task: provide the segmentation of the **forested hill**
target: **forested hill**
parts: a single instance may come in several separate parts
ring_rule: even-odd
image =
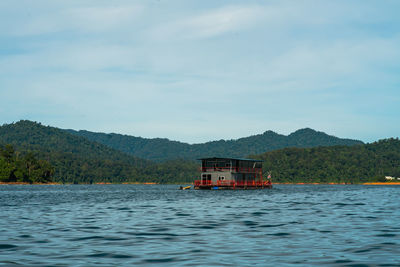
[[[198,164],[193,161],[181,161],[177,160],[160,163],[155,163],[132,156],[107,146],[70,133],[64,130],[29,121],[22,121],[12,124],[0,126],[0,182],[18,181],[33,182],[43,182],[50,181],[70,183],[84,183],[107,182],[117,183],[126,182],[156,182],[160,183],[191,182],[198,176]],[[383,180],[385,176],[400,177],[400,141],[396,139],[386,139],[370,144],[361,144],[357,145],[358,141],[347,140],[346,145],[306,148],[286,148],[252,156],[263,161],[264,176],[271,170],[274,182],[330,183],[330,182],[355,183]],[[235,144],[227,148],[227,152],[233,153],[235,149],[243,149],[246,143],[251,148],[255,143],[263,147],[267,139],[270,145],[269,149],[276,148],[283,144],[288,144],[300,146],[312,146],[323,143],[330,145],[334,145],[338,139],[309,129],[302,129],[288,136],[279,135],[272,132],[267,132],[263,134],[231,141],[219,141],[202,144],[211,148],[207,155],[221,155],[222,151],[210,147],[224,147],[226,143]],[[180,145],[189,146],[195,151],[199,145],[191,145],[180,143]],[[99,134],[103,137],[114,135]],[[357,143],[351,147],[347,145]],[[163,140],[157,139],[162,144]]]
[[[378,141],[370,144],[351,146],[341,146],[310,148],[290,148],[269,152],[252,157],[264,161],[263,167],[265,172],[271,171],[274,182],[305,183],[359,183],[377,181],[385,181],[384,176],[400,177],[400,142],[398,138],[396,139],[391,138]]]
[[[89,158],[98,159],[105,159],[105,158],[128,161],[134,165],[141,165],[147,161],[135,158],[134,158],[102,144],[90,141],[85,138],[70,134],[60,129],[25,120],[22,120],[13,124],[7,124],[0,127],[0,143],[13,145],[16,150],[23,151],[31,150],[32,151],[40,151],[44,153],[51,152],[61,152],[69,154],[74,154]]]
[[[215,156],[226,157],[246,157],[252,154],[258,154],[278,149],[289,147],[312,147],[321,146],[350,145],[363,144],[360,140],[342,139],[307,128],[297,131],[287,136],[276,133],[272,131],[267,131],[262,134],[242,138],[235,140],[222,140],[190,145],[190,144],[158,138],[150,139],[111,133],[113,134],[98,133],[81,130],[82,131],[67,130],[68,132],[111,147],[137,157],[157,161],[162,161],[174,159],[182,159],[191,160],[203,157]]]
[[[4,146],[10,145],[21,154],[20,157],[23,157],[31,152],[38,160],[45,160],[50,163],[54,171],[54,181],[58,182],[75,183],[114,182],[162,182],[164,183],[180,181],[191,181],[197,173],[197,167],[196,163],[171,162],[167,164],[155,164],[147,160],[140,159],[109,147],[102,144],[90,141],[83,137],[73,135],[63,130],[54,127],[44,126],[39,123],[28,121],[20,121],[13,124],[7,124],[0,127],[0,145]]]

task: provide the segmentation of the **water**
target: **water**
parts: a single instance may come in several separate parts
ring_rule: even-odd
[[[130,185],[12,186],[2,185],[0,189],[0,266],[139,266],[153,265],[176,266],[288,266],[292,265],[377,266],[400,266],[400,186],[298,185],[277,185],[271,190],[225,191],[211,191],[177,190],[178,186],[162,185]]]

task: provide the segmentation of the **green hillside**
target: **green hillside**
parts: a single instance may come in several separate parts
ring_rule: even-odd
[[[32,153],[26,153],[25,155],[21,155],[20,151],[15,151],[12,145],[6,145],[4,146],[0,145],[0,182],[7,183],[11,182],[28,183],[48,183],[53,181],[52,178],[54,171],[51,165],[47,161],[43,160],[37,160]]]
[[[235,140],[222,140],[190,145],[190,144],[158,138],[150,139],[125,135],[115,134],[96,133],[87,131],[81,131],[67,130],[68,132],[108,146],[134,156],[155,161],[162,161],[174,159],[180,159],[193,160],[198,158],[215,156],[220,157],[237,157],[242,158],[252,154],[258,154],[288,147],[308,147],[363,144],[359,140],[343,139],[328,135],[322,132],[318,132],[312,129],[306,128],[297,131],[287,136],[278,134],[271,131],[266,131],[265,133]]]
[[[374,181],[385,181],[384,176],[391,176],[400,177],[400,140],[391,138],[369,144],[352,146],[341,146],[310,148],[289,148],[265,153],[253,157],[264,161],[263,167],[265,172],[272,171],[273,182],[285,182],[296,183],[300,182],[309,183],[358,183]]]
[[[36,158],[48,161],[54,169],[54,178],[55,182],[76,183],[117,182],[160,182],[164,183],[180,181],[192,181],[194,176],[197,175],[197,164],[193,162],[187,163],[175,161],[158,164],[131,156],[102,144],[90,141],[83,137],[73,135],[63,130],[54,127],[44,126],[39,123],[28,121],[20,121],[16,123],[4,125],[0,127],[0,144],[10,144],[23,155],[31,152]]]
[[[76,154],[86,158],[99,159],[109,158],[111,159],[129,162],[134,165],[139,165],[144,164],[148,161],[134,158],[101,144],[89,141],[85,138],[66,133],[66,132],[57,128],[43,125],[35,122],[24,120],[22,120],[16,123],[3,125],[0,129],[0,142],[4,144],[11,144],[18,150],[28,150],[39,151],[44,153],[49,152],[60,152],[68,154]]]
[[[283,145],[314,146],[323,143],[331,146],[304,148],[285,148],[251,156],[264,161],[264,176],[268,171],[272,172],[274,182],[335,183],[357,183],[383,180],[385,176],[400,177],[400,141],[396,139],[386,139],[370,144],[361,144],[357,141],[336,138],[310,129],[299,130],[288,136],[279,135],[270,131],[260,135],[228,141],[218,141],[195,145],[177,143],[181,147],[190,146],[181,152],[174,142],[163,139],[140,139],[149,143],[141,147],[142,152],[149,151],[148,155],[160,155],[159,160],[166,155],[172,155],[170,160],[159,163],[141,159],[94,141],[90,141],[85,137],[70,133],[71,132],[29,121],[21,121],[11,124],[0,126],[0,181],[46,182],[51,181],[69,183],[85,183],[108,182],[116,183],[131,182],[156,182],[161,183],[192,182],[198,175],[198,163],[192,160],[173,160],[178,157],[186,157],[192,159],[208,146],[209,150],[201,156],[226,156],[237,157],[241,156],[236,150],[256,151],[261,147],[278,148]],[[109,142],[115,144],[118,139],[120,148],[125,147],[126,141],[133,141],[133,137],[111,134],[96,134],[85,132],[86,134],[103,138],[110,138]],[[343,141],[346,145],[334,145]],[[171,148],[178,149],[174,154]],[[153,153],[149,150],[150,146],[154,149]],[[223,148],[227,150],[223,155]]]

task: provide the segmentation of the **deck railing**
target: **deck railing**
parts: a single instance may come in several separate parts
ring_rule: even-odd
[[[210,180],[195,180],[195,184],[194,182],[195,187],[202,187],[200,186],[207,187],[233,187],[231,188],[240,187],[261,187],[270,185],[271,183],[267,181],[254,181],[256,180],[249,181],[245,181],[225,180],[212,181]]]
[[[254,168],[236,167],[218,167],[215,166],[211,167],[200,167],[200,171],[202,172],[215,171],[227,172],[227,171],[231,172],[248,173],[257,173],[262,171],[262,169],[260,168]]]

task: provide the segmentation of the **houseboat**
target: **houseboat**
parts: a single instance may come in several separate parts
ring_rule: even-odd
[[[201,158],[201,179],[194,182],[194,189],[257,189],[272,188],[271,180],[265,181],[263,180],[262,171],[262,161],[252,159],[222,158],[215,157],[211,158]]]

